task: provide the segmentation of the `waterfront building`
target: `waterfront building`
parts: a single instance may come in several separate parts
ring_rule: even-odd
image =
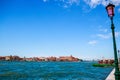
[[[15,61],[19,61],[20,59],[20,57],[18,56],[12,56],[12,60]]]
[[[52,56],[47,58],[49,62],[50,61],[57,61],[57,58]]]
[[[72,56],[72,55],[70,56],[63,56],[59,57],[59,61],[79,61],[79,59]]]
[[[113,64],[114,62],[114,60],[110,59],[102,59],[104,60],[99,60],[98,63],[101,64]]]
[[[33,58],[26,58],[26,61],[33,61]]]
[[[37,57],[33,57],[33,61],[39,61],[41,60]]]
[[[45,57],[39,57],[39,61],[47,61],[49,60]]]
[[[5,57],[1,56],[0,57],[0,61],[6,60],[5,59]]]
[[[12,60],[12,56],[11,55],[9,56],[5,56],[5,60],[7,61],[11,61]]]
[[[80,59],[76,58],[71,55],[72,56],[62,56],[58,58],[53,56],[49,57],[34,57],[28,58],[24,57],[22,58],[18,56],[14,56],[10,55],[11,56],[6,56],[4,57],[0,56],[0,60],[13,61],[80,61]]]

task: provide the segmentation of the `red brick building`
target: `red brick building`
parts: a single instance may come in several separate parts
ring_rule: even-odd
[[[1,56],[0,55],[0,60],[5,60],[5,57]]]
[[[114,62],[114,60],[108,59],[104,59],[106,60],[101,60],[97,62],[100,64],[113,64]]]
[[[72,55],[70,56],[63,56],[59,57],[59,61],[79,61],[79,59],[72,56]]]
[[[50,57],[48,57],[47,60],[50,61],[57,61],[57,58],[52,56]]]

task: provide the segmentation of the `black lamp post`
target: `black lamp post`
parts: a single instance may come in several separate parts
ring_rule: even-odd
[[[118,66],[120,66],[120,50],[118,50],[118,61],[119,65]],[[119,67],[119,68],[120,68],[120,67]]]
[[[120,80],[120,73],[118,65],[118,61],[117,50],[116,45],[115,34],[114,29],[115,29],[113,21],[114,11],[114,7],[116,6],[112,4],[108,4],[106,7],[107,12],[109,17],[110,17],[111,23],[112,34],[113,38],[113,42],[114,54],[115,67],[115,71],[114,76],[115,74],[115,80]]]

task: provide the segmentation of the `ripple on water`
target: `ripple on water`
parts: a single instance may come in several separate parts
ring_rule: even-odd
[[[4,62],[0,62],[0,65],[3,65],[1,66],[0,67],[0,80],[4,79],[5,80],[12,79],[17,80],[15,79],[23,80],[27,80],[25,79],[30,80],[34,79],[37,80],[104,80],[109,73],[112,69],[113,68],[97,68],[92,66],[93,62]]]

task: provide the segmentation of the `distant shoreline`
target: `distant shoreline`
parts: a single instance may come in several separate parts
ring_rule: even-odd
[[[56,62],[58,61],[63,62],[67,61],[68,62],[77,62],[82,61],[84,60],[71,56],[73,55],[67,56],[62,56],[58,57],[58,58],[53,56],[49,57],[35,57],[25,58],[27,57],[22,58],[18,56],[14,56],[10,55],[11,56],[0,56],[0,61],[39,61],[37,62],[45,61],[49,61],[47,62],[51,61]]]

